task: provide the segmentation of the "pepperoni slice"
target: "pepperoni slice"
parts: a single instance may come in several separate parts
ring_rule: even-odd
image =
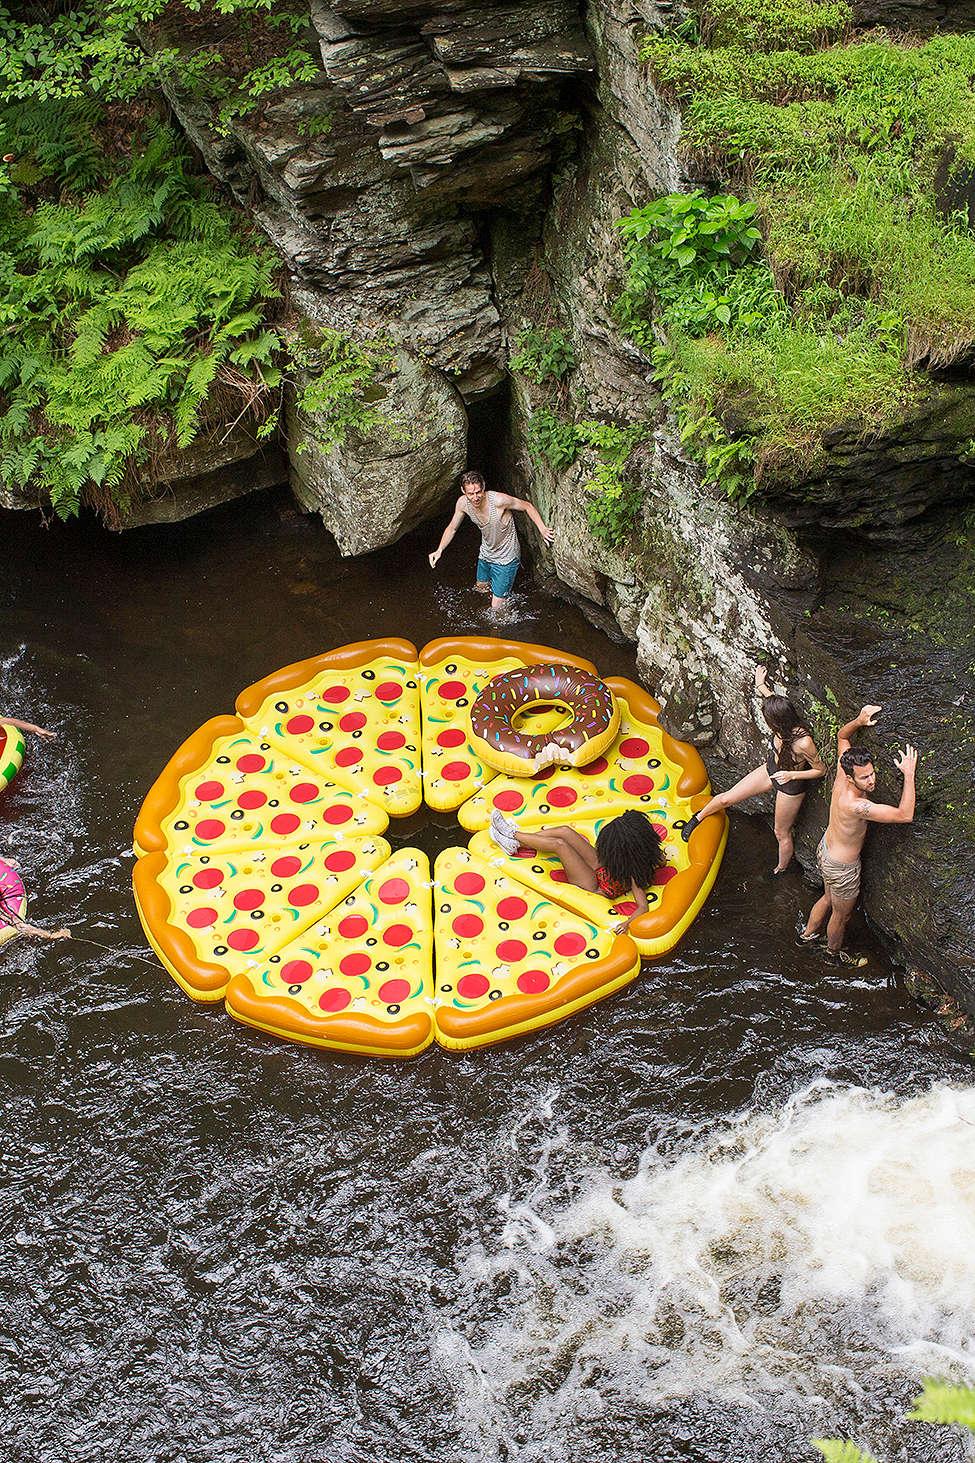
[[[199,822],[196,829],[197,836],[202,839],[206,840],[210,840],[217,837],[222,834],[225,828],[224,822],[218,819],[204,819]]]
[[[290,718],[286,724],[286,729],[290,734],[299,735],[310,731],[314,726],[314,719],[310,716],[306,714],[300,714]]]
[[[297,830],[300,826],[301,821],[298,815],[290,813],[276,815],[271,821],[270,827],[275,834],[284,835],[289,834]]]
[[[400,923],[391,925],[384,931],[382,936],[384,943],[393,948],[399,948],[409,943],[413,936],[413,931],[410,925]]]
[[[386,904],[400,903],[406,899],[409,893],[409,884],[403,878],[389,878],[381,885],[378,892],[379,899]]]
[[[401,768],[394,766],[385,766],[377,769],[373,776],[373,781],[376,786],[385,786],[393,784],[402,779],[403,774]]]
[[[652,881],[654,885],[663,885],[667,883],[676,876],[678,871],[673,867],[665,865],[655,871],[654,876]]]
[[[365,714],[361,712],[351,712],[343,715],[339,722],[339,727],[344,731],[350,732],[364,728],[367,722],[367,718]]]
[[[514,921],[520,919],[526,914],[528,906],[525,900],[516,896],[511,896],[502,899],[497,906],[497,912],[500,918],[506,921]]]
[[[319,895],[319,891],[317,885],[310,883],[305,883],[296,886],[289,892],[288,901],[291,906],[299,908],[306,907],[315,902]]]
[[[338,926],[338,931],[344,938],[353,939],[361,937],[368,929],[368,922],[364,916],[357,914],[347,916],[341,920]]]
[[[490,987],[490,983],[487,977],[479,973],[469,973],[461,977],[457,983],[457,993],[465,999],[476,999],[484,995]]]
[[[497,793],[493,799],[493,806],[501,811],[514,811],[523,805],[525,800],[523,794],[515,790],[508,790]]]
[[[326,989],[319,998],[319,1006],[324,1012],[335,1013],[348,1006],[351,1000],[350,992],[341,987],[332,986]]]
[[[517,987],[524,994],[537,994],[545,991],[550,986],[550,977],[544,970],[532,970],[521,973],[517,979]]]
[[[547,796],[549,804],[554,807],[565,807],[573,805],[578,797],[577,791],[568,786],[560,785],[549,789]]]
[[[577,769],[579,774],[585,776],[595,776],[607,770],[608,762],[605,757],[600,757],[583,767]]]
[[[650,750],[650,745],[646,740],[640,737],[628,737],[619,743],[618,754],[627,758],[638,758],[646,756]]]
[[[261,771],[266,766],[266,759],[263,755],[255,753],[245,754],[238,758],[236,766],[240,772],[247,773],[253,773]]]
[[[267,801],[267,796],[263,791],[256,790],[246,790],[237,797],[238,806],[246,810],[254,810],[263,806]]]
[[[384,682],[377,686],[374,693],[375,697],[381,702],[388,703],[397,699],[402,695],[402,687],[399,683],[391,682]]]
[[[259,889],[245,889],[236,895],[233,901],[234,905],[239,911],[246,912],[260,907],[265,901],[265,896]]]
[[[323,815],[324,821],[330,825],[339,825],[348,821],[353,815],[353,809],[347,804],[335,804],[326,809]]]
[[[410,994],[410,983],[404,979],[391,979],[384,982],[379,989],[379,997],[385,1004],[397,1004],[407,999]]]
[[[463,914],[456,917],[452,922],[452,928],[455,934],[462,939],[473,938],[480,934],[484,927],[483,920],[472,914]]]
[[[252,949],[259,943],[259,936],[257,931],[252,929],[233,930],[227,937],[227,945],[236,950],[245,951]]]
[[[653,779],[648,776],[640,774],[626,777],[622,784],[624,791],[634,796],[641,796],[652,791],[654,787]]]
[[[406,742],[406,738],[403,733],[396,731],[389,731],[380,734],[376,741],[376,745],[378,749],[386,752],[398,750],[404,746]]]
[[[555,938],[554,947],[556,953],[565,957],[571,957],[582,953],[586,947],[586,940],[583,935],[577,932],[567,932]]]
[[[440,746],[448,749],[457,747],[462,745],[467,741],[466,734],[462,729],[456,728],[449,728],[440,732],[437,737],[437,742]]]
[[[441,776],[446,780],[453,781],[458,781],[463,780],[470,775],[472,769],[467,762],[459,761],[452,761],[444,766]]]
[[[363,753],[360,749],[350,747],[340,749],[335,755],[335,765],[342,767],[355,766],[363,760]]]
[[[496,952],[498,959],[505,963],[515,963],[525,958],[527,954],[527,945],[522,941],[515,939],[501,941],[496,948]]]
[[[195,796],[201,801],[213,801],[222,796],[224,792],[224,787],[223,783],[215,780],[201,782],[195,790]]]
[[[303,782],[295,785],[290,791],[289,795],[292,802],[302,804],[313,801],[319,796],[319,788],[315,783]]]
[[[218,918],[217,910],[209,907],[201,907],[188,912],[186,919],[187,924],[192,928],[202,929],[213,925]]]
[[[194,886],[202,890],[207,890],[219,886],[223,881],[223,872],[218,868],[204,868],[195,874],[192,881]]]
[[[467,687],[464,682],[457,680],[450,680],[444,682],[439,686],[438,691],[439,696],[446,700],[457,700],[464,696],[467,690]]]
[[[340,704],[347,700],[351,693],[348,687],[343,685],[336,685],[325,689],[320,694],[322,700],[334,705]]]
[[[326,856],[324,861],[327,869],[334,873],[345,872],[355,864],[355,855],[349,850],[338,849]]]
[[[458,893],[469,896],[479,894],[485,887],[485,880],[481,875],[472,871],[459,873],[454,881],[454,888]]]
[[[286,985],[300,984],[310,978],[313,972],[313,967],[308,961],[299,959],[286,962],[282,968],[280,974],[283,981]]]
[[[371,965],[371,958],[364,953],[354,952],[347,955],[340,961],[339,968],[342,973],[349,977],[356,977],[364,975]]]
[[[290,878],[301,869],[302,860],[295,856],[285,856],[275,859],[271,866],[272,873],[279,878]]]

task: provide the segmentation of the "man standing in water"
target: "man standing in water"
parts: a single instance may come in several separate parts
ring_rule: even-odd
[[[819,942],[826,923],[827,953],[832,962],[855,967],[866,963],[865,958],[843,950],[843,937],[860,891],[862,849],[869,823],[904,824],[912,822],[915,809],[915,777],[918,752],[909,743],[894,761],[904,780],[899,806],[875,803],[870,797],[877,783],[872,755],[864,749],[852,747],[852,739],[861,728],[875,725],[881,706],[863,706],[857,718],[841,728],[837,737],[838,765],[832,792],[828,826],[817,850],[817,860],[824,882],[824,892],[811,911],[807,921],[797,932],[797,943],[803,945]]]
[[[526,512],[546,544],[551,544],[553,535],[529,501],[508,494],[487,490],[483,476],[476,471],[467,471],[461,478],[461,496],[436,550],[428,556],[431,567],[435,568],[444,550],[453,539],[464,518],[469,517],[481,531],[481,544],[477,566],[476,589],[492,595],[491,608],[496,611],[502,609],[511,591],[520,563],[520,546],[513,512]]]

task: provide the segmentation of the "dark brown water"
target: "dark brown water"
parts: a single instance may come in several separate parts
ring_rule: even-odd
[[[341,561],[321,527],[272,493],[176,527],[110,537],[88,524],[45,529],[25,515],[4,515],[0,709],[58,728],[59,743],[30,749],[30,765],[0,805],[0,849],[22,861],[37,920],[64,922],[107,947],[12,945],[1,959],[0,1063],[5,1179],[0,1360],[5,1458],[246,1463],[344,1463],[475,1459],[546,1463],[809,1458],[808,1435],[845,1429],[890,1458],[962,1457],[955,1441],[896,1421],[922,1372],[966,1363],[975,1263],[945,1238],[974,1225],[963,1141],[974,1118],[967,1078],[871,949],[871,966],[854,981],[792,947],[795,911],[813,898],[797,875],[769,884],[774,841],[759,820],[737,817],[717,890],[677,952],[619,996],[543,1036],[468,1057],[432,1050],[409,1064],[354,1061],[276,1042],[191,1003],[148,956],[130,899],[131,825],[143,793],[183,737],[277,665],[383,632],[424,640],[481,626],[482,601],[468,588],[474,543],[458,543],[436,577],[424,563],[433,529],[363,561]],[[633,674],[633,659],[569,607],[527,592],[507,633],[585,653],[605,672]]]

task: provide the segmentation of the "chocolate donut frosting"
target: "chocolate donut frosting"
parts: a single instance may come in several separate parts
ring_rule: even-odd
[[[595,675],[575,667],[552,663],[508,671],[493,678],[476,699],[471,711],[472,731],[493,749],[531,761],[550,747],[573,753],[611,726],[615,712],[615,703],[609,687]],[[542,735],[517,730],[513,722],[519,712],[536,704],[563,704],[573,713],[573,721],[563,728]]]

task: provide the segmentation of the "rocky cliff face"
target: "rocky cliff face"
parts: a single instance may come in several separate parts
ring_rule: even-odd
[[[308,31],[321,56],[321,74],[221,135],[202,106],[174,94],[172,106],[209,167],[256,217],[286,262],[295,312],[314,322],[393,340],[398,366],[381,385],[391,418],[409,426],[321,451],[314,420],[292,410],[285,426],[294,488],[303,505],[320,513],[345,553],[359,553],[391,541],[426,516],[466,463],[469,411],[488,409],[507,373],[512,340],[525,325],[558,326],[571,339],[577,364],[563,386],[536,387],[515,374],[507,417],[494,425],[509,438],[511,483],[533,496],[556,529],[555,551],[538,556],[537,571],[635,641],[641,673],[664,702],[672,729],[709,746],[714,779],[724,786],[763,755],[749,692],[755,658],[767,659],[806,708],[823,742],[863,700],[891,700],[882,740],[885,754],[899,733],[913,734],[923,749],[921,817],[912,829],[872,835],[866,906],[907,962],[923,965],[975,1011],[975,809],[972,802],[973,696],[971,471],[959,463],[961,444],[975,436],[975,398],[967,380],[935,384],[921,414],[880,443],[838,431],[824,469],[801,487],[739,505],[703,483],[669,428],[645,356],[621,337],[610,309],[621,275],[616,218],[656,195],[687,186],[678,163],[679,118],[650,89],[635,56],[638,38],[671,16],[667,0],[472,0],[311,0]],[[579,416],[652,426],[629,464],[643,503],[625,549],[608,550],[589,529],[583,488],[593,464],[585,458],[559,474],[529,458],[529,416],[554,394]],[[975,19],[935,0],[863,1],[858,18],[926,31]],[[823,797],[809,799],[799,848],[807,864],[824,822]]]

